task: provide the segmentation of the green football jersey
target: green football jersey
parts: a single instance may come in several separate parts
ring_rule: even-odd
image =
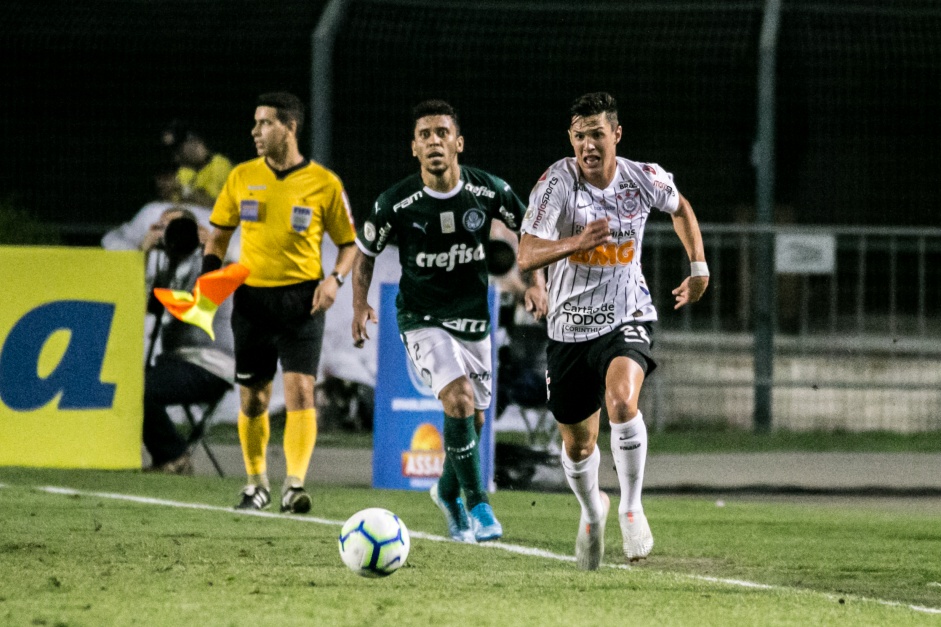
[[[461,339],[474,341],[485,338],[491,329],[487,296],[489,280],[486,257],[492,219],[500,219],[512,230],[518,231],[526,208],[505,181],[479,169],[462,165],[460,183],[448,193],[437,192],[425,186],[419,174],[410,175],[380,195],[371,213],[358,229],[356,243],[363,253],[373,257],[381,253],[392,239],[397,245],[402,272],[396,304],[400,332],[431,326],[441,327]]]

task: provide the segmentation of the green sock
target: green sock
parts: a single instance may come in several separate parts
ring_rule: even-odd
[[[446,455],[446,461],[445,470],[449,463],[465,495],[467,508],[471,509],[481,502],[488,502],[487,494],[481,480],[479,448],[473,415],[465,418],[457,418],[445,415],[444,424],[444,439]]]
[[[442,473],[438,481],[438,494],[443,500],[452,501],[461,495],[461,488],[458,477],[448,456],[445,457]]]

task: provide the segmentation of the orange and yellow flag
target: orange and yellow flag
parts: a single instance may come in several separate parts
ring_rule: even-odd
[[[234,292],[247,278],[249,271],[246,267],[238,263],[233,263],[221,269],[204,274],[198,278],[192,293],[164,288],[154,288],[154,295],[174,317],[203,329],[214,340],[212,324],[216,312],[220,304]]]

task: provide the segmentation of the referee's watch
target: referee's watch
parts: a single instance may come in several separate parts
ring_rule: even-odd
[[[345,280],[342,275],[338,272],[334,270],[331,274],[332,277],[334,277],[338,285],[339,286],[343,286]]]

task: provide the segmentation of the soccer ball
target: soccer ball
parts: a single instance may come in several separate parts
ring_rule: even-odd
[[[384,577],[392,574],[405,563],[410,549],[410,538],[406,525],[393,513],[383,508],[369,508],[357,512],[346,521],[339,535],[338,543],[340,555],[345,565],[356,574],[366,577]]]

